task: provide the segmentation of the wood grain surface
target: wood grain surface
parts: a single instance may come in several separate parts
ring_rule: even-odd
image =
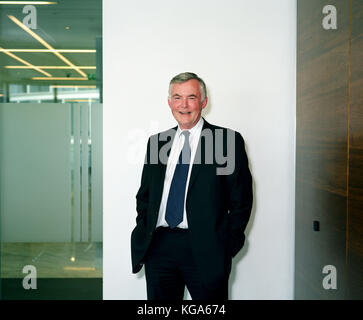
[[[363,172],[363,122],[362,97],[362,1],[356,0],[342,1],[298,0],[297,52],[296,169],[295,281],[295,299],[362,299],[362,269],[363,248],[362,244]],[[337,10],[337,29],[325,30],[321,24],[325,15],[321,12],[325,5],[334,5]],[[334,265],[337,271],[337,289],[325,290],[321,282],[326,275],[321,272],[326,265]],[[320,231],[313,231],[313,221],[320,221]]]

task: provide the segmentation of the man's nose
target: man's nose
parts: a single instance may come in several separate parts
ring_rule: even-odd
[[[183,98],[182,101],[182,105],[181,106],[185,108],[189,107],[188,106],[188,99],[187,98]]]

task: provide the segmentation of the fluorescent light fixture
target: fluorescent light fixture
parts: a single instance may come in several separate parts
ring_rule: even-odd
[[[89,79],[87,78],[71,77],[32,77],[32,80],[81,80],[86,81]]]
[[[42,69],[73,69],[73,67],[67,66],[33,66]],[[33,67],[29,66],[4,66],[4,68],[11,69],[29,69]],[[82,69],[96,69],[96,66],[77,66],[77,68]]]
[[[64,267],[63,269],[67,271],[94,271],[97,269],[93,267]]]
[[[95,88],[93,89],[97,88],[96,85],[51,85],[52,88]]]
[[[92,99],[65,99],[65,102],[93,102],[96,100]]]
[[[52,77],[52,75],[42,70],[38,67],[35,66],[15,55],[0,47],[0,52],[2,52],[13,58],[18,61],[24,64],[30,68],[35,70],[47,76],[48,77]]]
[[[57,2],[41,1],[0,1],[0,6],[1,4],[10,5],[44,5],[57,4]]]
[[[50,50],[55,50],[54,48],[39,36],[13,16],[9,15],[8,14],[9,19],[10,19],[16,24],[38,41],[44,46]],[[87,79],[87,75],[82,71],[78,68],[66,58],[58,52],[54,51],[53,53],[60,59],[68,65],[70,66],[81,75]]]
[[[3,49],[11,52],[29,52],[33,53],[45,52],[45,53],[49,52],[53,53],[57,52],[68,53],[94,53],[97,51],[94,49]]]

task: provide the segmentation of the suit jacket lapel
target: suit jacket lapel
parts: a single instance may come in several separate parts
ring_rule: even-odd
[[[204,158],[205,152],[205,139],[201,140],[202,134],[201,132],[197,148],[196,153],[201,155],[200,159],[200,163],[198,164],[195,163],[196,159],[196,156],[194,159],[189,183],[188,188],[187,195],[188,195],[196,179],[196,178],[200,172],[202,166],[205,160]],[[202,133],[204,129],[211,129],[211,126],[203,117],[204,121],[202,131]]]
[[[157,177],[158,181],[157,185],[159,186],[158,195],[158,205],[160,206],[162,195],[164,185],[164,181],[166,172],[167,165],[167,161],[169,158],[173,141],[174,140],[177,127],[174,127],[167,132],[166,136],[171,138],[170,139],[164,140],[160,140],[160,134],[158,138],[159,139],[158,150],[158,155],[160,156],[160,151],[165,144],[171,141],[171,145],[167,152],[167,157],[166,161],[160,161],[160,157],[159,158],[157,169],[158,170]]]

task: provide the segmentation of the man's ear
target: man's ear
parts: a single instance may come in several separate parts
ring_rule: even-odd
[[[204,109],[207,105],[208,99],[206,96],[202,103],[201,108]]]
[[[171,107],[171,101],[169,97],[168,98],[168,104],[171,109],[172,105]]]

